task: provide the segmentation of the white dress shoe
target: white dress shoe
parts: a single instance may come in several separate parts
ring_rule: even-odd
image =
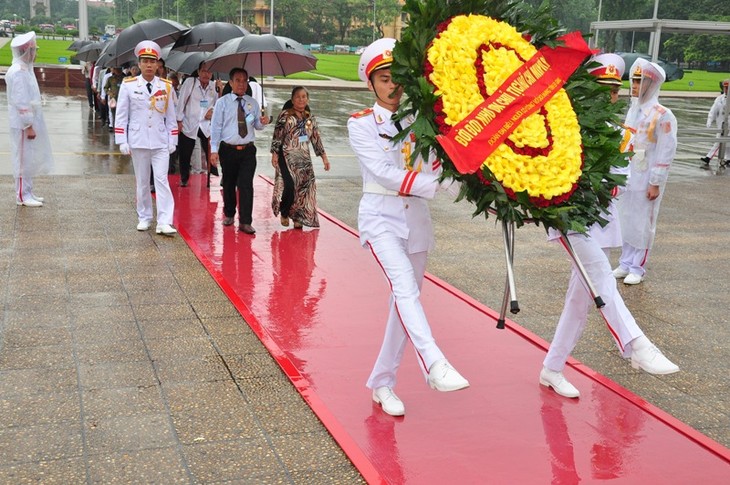
[[[404,404],[403,403],[394,392],[391,387],[385,386],[373,390],[372,397],[373,401],[381,405],[383,412],[392,416],[403,416],[405,412]]]
[[[40,202],[44,202],[44,197],[38,196],[34,194],[32,194],[32,198]]]
[[[639,275],[635,273],[630,273],[629,275],[624,278],[623,283],[627,285],[635,285],[640,284],[643,280],[643,276]]]
[[[630,274],[629,271],[623,269],[619,266],[620,267],[615,268],[612,273],[615,278],[617,279],[621,279],[626,277]]]
[[[570,398],[578,398],[580,395],[579,391],[565,378],[562,372],[557,372],[543,367],[539,377],[539,383],[544,386],[553,388],[556,393],[562,396]]]
[[[664,356],[658,348],[650,342],[646,336],[641,336],[631,342],[632,351],[631,356],[631,366],[636,369],[641,369],[651,374],[662,375],[670,374],[680,371],[679,367]]]
[[[156,233],[158,234],[162,234],[167,236],[171,236],[177,233],[177,230],[170,225],[164,224],[158,224],[156,228]]]
[[[443,392],[455,391],[469,387],[469,383],[464,377],[460,375],[458,371],[450,365],[446,359],[440,359],[431,365],[429,372],[428,381],[431,388]]]
[[[35,199],[33,198],[29,198],[22,201],[20,201],[16,200],[16,205],[20,206],[33,207],[39,207],[43,206],[43,202]]]
[[[139,231],[145,231],[149,229],[151,225],[151,223],[147,221],[140,221],[137,226],[136,229]]]

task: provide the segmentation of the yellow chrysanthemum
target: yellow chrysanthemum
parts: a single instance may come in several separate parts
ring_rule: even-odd
[[[447,28],[436,37],[427,51],[427,59],[433,68],[429,80],[435,87],[435,94],[441,96],[445,124],[454,127],[485,100],[480,87],[480,81],[489,93],[493,93],[518,69],[538,51],[510,25],[482,15],[460,15],[452,18]],[[571,191],[581,174],[581,136],[578,121],[566,92],[561,89],[544,105],[544,109],[524,119],[508,138],[511,144],[518,149],[547,149],[548,154],[534,156],[517,153],[504,142],[483,162],[503,186],[515,192],[527,191],[528,195],[549,200]],[[484,67],[481,81],[477,67],[480,63]]]

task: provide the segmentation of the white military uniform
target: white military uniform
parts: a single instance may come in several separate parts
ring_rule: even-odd
[[[631,353],[630,342],[636,338],[644,335],[620,295],[608,258],[608,248],[620,247],[622,243],[620,225],[615,215],[615,205],[613,200],[602,216],[609,222],[605,226],[595,223],[588,228],[587,235],[572,232],[568,233],[568,239],[576,255],[583,265],[587,275],[606,305],[599,310],[623,357],[629,357]],[[594,304],[591,294],[573,262],[563,310],[543,365],[551,371],[561,372],[584,330],[588,319],[588,313]],[[609,53],[597,56],[592,60],[604,64],[590,72],[597,77],[597,82],[610,85],[620,85],[625,66],[623,60],[616,54]],[[548,240],[554,240],[564,245],[557,231],[550,229],[548,236]],[[613,167],[611,173],[628,174],[628,167]]]
[[[34,199],[32,193],[34,176],[50,172],[53,166],[53,161],[50,141],[43,115],[40,90],[33,69],[35,54],[35,32],[29,32],[15,38],[11,43],[13,58],[12,63],[5,76],[9,116],[10,149],[15,185],[16,203],[21,204]],[[32,127],[36,134],[36,138],[32,140],[28,139],[25,129]]]
[[[716,98],[708,114],[706,125],[707,128],[711,128],[714,124],[717,129],[722,129],[722,125],[725,119],[725,109],[727,94],[727,80],[723,84],[723,89],[725,92]],[[718,155],[720,143],[716,141],[706,155],[709,160]],[[730,158],[730,153],[726,152],[725,156]],[[717,137],[721,137],[721,133],[717,133]]]
[[[625,192],[618,198],[618,207],[623,243],[620,268],[641,276],[645,275],[645,266],[654,240],[659,210],[671,163],[675,156],[677,144],[677,123],[674,114],[658,102],[659,87],[665,78],[662,68],[643,59],[638,59],[631,68],[632,73],[639,72],[643,74],[639,98],[633,98],[626,119],[626,126],[633,134],[630,150],[634,152],[629,165],[630,173]],[[647,198],[648,185],[659,186],[659,196],[653,201]],[[645,90],[643,84],[646,79],[653,79],[652,84]]]
[[[151,168],[154,173],[154,182],[157,206],[157,225],[171,225],[173,221],[174,203],[168,180],[169,152],[177,145],[178,131],[175,110],[174,90],[170,81],[155,76],[150,82],[151,94],[147,87],[147,81],[141,76],[126,78],[121,85],[118,97],[115,124],[115,142],[120,145],[128,144],[131,150],[136,179],[137,213],[140,222],[151,222],[153,217],[152,201],[149,183]]]
[[[427,201],[433,198],[439,186],[440,164],[438,160],[426,161],[413,155],[413,135],[398,143],[390,141],[398,132],[390,111],[377,105],[355,114],[348,121],[349,141],[360,162],[364,193],[359,206],[358,223],[361,243],[369,248],[382,268],[391,287],[390,310],[381,350],[366,386],[373,389],[384,386],[395,387],[396,374],[407,340],[411,339],[417,353],[420,366],[425,375],[434,362],[444,358],[433,337],[420,300],[420,290],[425,271],[427,254],[434,246],[433,228]],[[411,120],[403,120],[404,129],[410,125]]]

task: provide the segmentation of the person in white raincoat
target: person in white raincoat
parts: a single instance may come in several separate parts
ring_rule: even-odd
[[[620,225],[614,214],[615,208],[612,202],[603,216],[608,222],[605,226],[595,223],[588,228],[587,234],[571,232],[567,234],[568,240],[605,306],[599,310],[622,356],[631,359],[632,366],[653,374],[667,374],[676,372],[680,369],[662,354],[645,335],[626,306],[617,288],[616,280],[613,276],[608,256],[610,248],[620,247],[622,243]],[[581,394],[565,377],[562,372],[569,357],[585,329],[590,309],[593,305],[593,298],[574,263],[565,299],[565,303],[539,377],[540,384],[552,388],[563,397],[576,398]],[[611,53],[596,55],[592,60],[601,63],[600,67],[591,70],[598,83],[610,86],[612,103],[618,102],[618,94],[625,65],[622,57]],[[550,229],[548,239],[565,244],[557,230]],[[628,167],[612,167],[612,173],[628,174]]]
[[[721,94],[715,100],[708,114],[706,125],[707,128],[711,128],[714,124],[718,130],[721,130],[725,119],[725,112],[726,100],[730,83],[730,79],[726,79],[720,82]],[[700,168],[707,169],[712,158],[719,155],[720,142],[715,142],[705,157],[701,157],[702,164]],[[721,133],[717,133],[717,137],[721,137]],[[726,157],[730,156],[726,151],[725,155]],[[726,160],[720,160],[722,165]]]
[[[35,32],[31,31],[16,37],[11,41],[12,63],[5,76],[9,115],[10,149],[15,185],[16,203],[23,206],[38,207],[43,205],[43,198],[33,194],[33,180],[35,176],[49,173],[54,165],[50,142],[42,111],[41,95],[33,67],[37,49]]]
[[[396,381],[396,374],[408,339],[413,343],[421,370],[431,388],[441,391],[454,391],[468,387],[469,383],[447,361],[435,341],[420,301],[420,290],[426,266],[427,255],[435,243],[428,202],[445,183],[438,183],[442,170],[438,159],[424,160],[414,154],[414,134],[396,143],[391,140],[402,130],[407,130],[413,119],[409,118],[395,122],[393,117],[398,108],[403,91],[391,78],[392,51],[396,40],[386,38],[373,42],[360,56],[359,75],[376,97],[375,105],[352,115],[348,121],[349,141],[359,161],[363,180],[363,195],[359,208],[358,223],[361,244],[369,248],[385,275],[391,288],[390,311],[380,352],[366,385],[373,391],[372,398],[389,415],[402,416],[406,408],[393,391]]]
[[[630,173],[625,192],[617,199],[623,242],[619,265],[614,271],[614,276],[628,284],[638,284],[643,280],[650,251],[654,241],[659,210],[670,167],[676,153],[677,141],[677,120],[670,110],[659,103],[658,98],[659,89],[666,77],[663,69],[658,65],[643,59],[637,59],[631,69],[631,105],[627,114],[625,125],[632,135],[628,151],[633,152],[630,162]]]

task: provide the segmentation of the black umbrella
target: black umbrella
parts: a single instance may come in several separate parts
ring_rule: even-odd
[[[206,64],[209,70],[217,72],[226,72],[235,67],[243,67],[250,75],[273,76],[285,76],[298,72],[312,70],[316,68],[317,59],[299,43],[289,38],[270,34],[260,35],[251,34],[226,41],[212,52]]]
[[[188,28],[181,24],[172,20],[166,19],[148,19],[132,25],[124,29],[114,40],[115,44],[107,49],[102,60],[107,67],[120,67],[126,63],[136,59],[134,51],[138,43],[144,40],[151,40],[163,47],[173,42],[186,32]]]
[[[245,29],[236,25],[224,22],[209,22],[196,25],[175,41],[173,50],[186,52],[197,51],[203,51],[210,52],[228,40],[251,34]]]
[[[117,64],[113,62],[116,49],[116,45],[118,38],[114,37],[112,40],[105,42],[101,51],[98,55],[96,63],[100,66],[105,67],[113,66],[114,67],[118,67],[125,63]]]
[[[104,42],[99,41],[88,44],[80,48],[76,54],[76,58],[81,61],[91,62],[95,62],[99,57],[106,44]]]
[[[67,47],[67,50],[72,51],[78,51],[83,47],[89,44],[93,43],[93,41],[89,40],[83,40],[79,39],[74,41]]]
[[[210,56],[210,52],[187,52],[177,51],[173,49],[170,53],[166,60],[166,67],[174,71],[186,74],[191,74],[198,69],[201,62],[206,60]]]

